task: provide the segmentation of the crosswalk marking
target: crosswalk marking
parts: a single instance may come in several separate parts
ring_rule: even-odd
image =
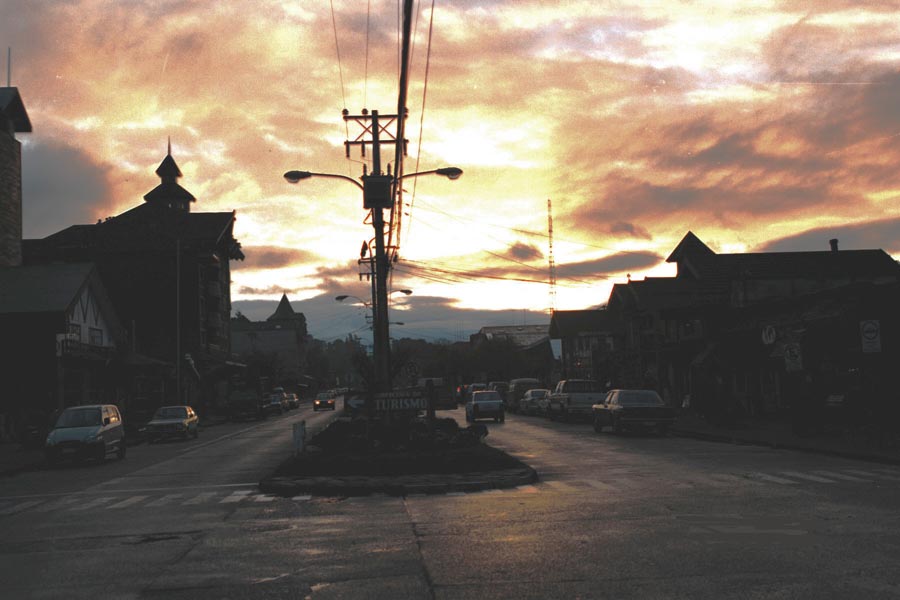
[[[836,479],[845,481],[858,482],[865,482],[870,480],[864,479],[860,477],[845,474],[833,471],[822,470],[818,470],[813,472],[816,474],[828,478]]]
[[[224,504],[235,503],[240,502],[246,499],[253,492],[250,490],[240,490],[234,492],[219,502],[220,504]]]
[[[116,509],[125,508],[132,505],[139,503],[149,497],[141,494],[140,496],[133,496],[105,508],[110,509]]]
[[[170,503],[183,497],[183,494],[168,494],[158,499],[148,503],[146,506],[151,507],[158,507],[163,506]]]
[[[69,508],[69,510],[74,511],[83,511],[99,507],[109,502],[115,501],[115,497],[100,497],[92,500],[84,504],[79,505]]]
[[[7,515],[22,511],[37,505],[43,503],[43,500],[31,500],[33,501],[28,501],[17,504],[2,510],[0,510],[0,515]]]
[[[257,502],[270,502],[275,500],[277,496],[274,496],[266,494],[260,494],[255,497],[254,501]]]
[[[204,503],[210,500],[214,497],[218,495],[218,492],[203,492],[192,498],[184,502],[182,505],[188,506],[191,505],[196,505]]]
[[[751,473],[750,476],[754,478],[762,480],[780,484],[789,485],[795,484],[798,482],[791,480],[763,473]]]
[[[35,508],[32,512],[45,513],[64,508],[77,502],[81,498],[77,497],[68,497],[55,501],[46,503]]]
[[[822,477],[815,475],[808,474],[795,471],[782,471],[781,474],[792,477],[819,483],[829,483],[827,484],[835,483],[833,480]]]

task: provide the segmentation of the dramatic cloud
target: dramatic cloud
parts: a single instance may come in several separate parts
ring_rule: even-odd
[[[23,145],[23,232],[25,238],[41,238],[74,224],[89,224],[109,214],[109,209],[112,202],[109,176],[111,168],[107,165],[99,164],[83,150],[69,146],[37,142]]]
[[[686,3],[506,0],[489,3],[464,0],[435,5],[418,3],[409,87],[406,174],[454,164],[466,172],[457,182],[431,176],[406,179],[401,225],[391,235],[392,286],[415,289],[414,299],[443,298],[433,310],[542,310],[549,301],[550,216],[553,223],[553,254],[558,276],[557,309],[577,309],[602,303],[614,281],[672,272],[663,260],[689,229],[719,251],[825,248],[830,237],[841,238],[841,247],[880,247],[900,257],[895,226],[900,218],[900,41],[896,2],[806,1],[785,0],[753,8],[708,0]],[[247,251],[247,263],[234,265],[235,301],[278,300],[284,289],[328,315],[340,293],[369,298],[372,290],[356,263],[361,243],[372,246],[374,231],[359,190],[346,180],[316,177],[290,186],[281,175],[292,168],[358,179],[372,164],[372,147],[345,155],[344,141],[366,139],[366,120],[342,119],[341,109],[358,116],[364,108],[389,115],[397,111],[397,7],[390,2],[315,4],[261,0],[253,6],[229,3],[12,0],[0,21],[0,42],[13,48],[13,82],[19,89],[36,131],[25,150],[25,225],[28,235],[42,235],[134,207],[159,181],[153,173],[169,142],[199,211],[236,210],[235,233]],[[393,147],[385,147],[381,168],[394,167]]]

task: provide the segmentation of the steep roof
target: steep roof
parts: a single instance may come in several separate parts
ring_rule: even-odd
[[[95,265],[91,263],[78,263],[58,264],[0,268],[0,314],[41,313],[65,313],[77,298],[81,289],[86,285]]]
[[[291,306],[285,292],[283,295],[275,312],[271,316],[267,318],[267,321],[282,320],[290,320],[296,318],[297,315]]]
[[[0,89],[0,113],[4,114],[12,123],[15,132],[28,133],[32,131],[32,126],[23,102],[16,87],[5,87]]]

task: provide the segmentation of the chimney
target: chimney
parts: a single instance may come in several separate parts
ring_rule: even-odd
[[[31,125],[17,89],[13,87],[0,88],[0,267],[20,266],[22,262],[22,189],[21,144],[15,137],[16,132],[31,132]]]
[[[832,252],[837,252],[838,250],[838,238],[834,238],[829,240],[830,248]]]

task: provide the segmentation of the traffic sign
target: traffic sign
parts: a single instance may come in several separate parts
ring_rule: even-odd
[[[878,320],[865,320],[860,322],[860,332],[863,353],[876,353],[881,352],[880,323]]]

